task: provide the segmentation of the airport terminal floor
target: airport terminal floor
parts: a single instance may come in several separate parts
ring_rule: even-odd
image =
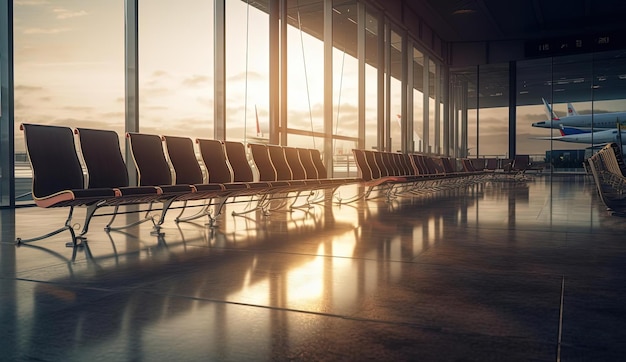
[[[252,213],[244,217],[231,217],[231,211],[245,205],[229,205],[215,230],[205,226],[203,221],[176,224],[166,220],[162,236],[151,235],[151,225],[143,224],[121,232],[104,233],[105,217],[94,218],[85,247],[66,248],[67,233],[16,248],[12,240],[46,232],[65,222],[66,211],[29,207],[1,211],[2,242],[0,248],[0,361],[190,361],[315,360],[528,361],[621,360],[626,352],[626,219],[609,214],[599,200],[591,177],[582,175],[552,176],[545,175],[518,182],[489,181],[460,189],[412,198],[363,201],[341,206],[329,203],[289,213],[276,211],[267,216]]]

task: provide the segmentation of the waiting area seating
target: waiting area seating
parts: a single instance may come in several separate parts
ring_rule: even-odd
[[[390,199],[395,197],[407,195],[412,196],[445,189],[463,186],[482,181],[489,174],[481,169],[476,169],[473,163],[467,159],[459,160],[449,157],[441,157],[418,154],[408,154],[382,151],[353,149],[353,151],[360,177],[368,188],[363,197],[369,197],[374,190],[381,190],[380,194]]]
[[[18,244],[40,240],[67,230],[71,234],[72,242],[67,244],[75,246],[84,240],[91,220],[99,209],[110,206],[115,208],[111,214],[111,219],[105,227],[106,232],[148,221],[154,222],[154,233],[159,233],[168,211],[174,202],[182,202],[183,206],[175,221],[185,221],[208,215],[212,225],[226,202],[236,202],[237,198],[246,197],[246,202],[256,202],[256,208],[268,213],[271,201],[277,198],[298,200],[302,192],[308,192],[304,206],[317,201],[315,197],[317,190],[335,190],[341,186],[362,181],[355,178],[329,179],[318,150],[259,144],[248,144],[254,168],[250,163],[244,144],[240,142],[196,139],[198,158],[192,138],[133,133],[126,134],[137,176],[137,185],[130,185],[127,167],[122,155],[118,135],[115,131],[32,124],[22,124],[27,152],[33,172],[32,194],[36,205],[43,208],[68,207],[69,213],[64,225],[55,231],[33,238],[16,240]],[[120,206],[146,204],[145,217],[130,225],[112,227]],[[72,225],[74,207],[86,207],[86,214],[81,231],[77,235]],[[188,201],[201,201],[205,204],[200,212],[184,219],[182,215]],[[152,216],[156,203],[161,205],[159,217]],[[292,203],[289,207],[298,207]]]
[[[252,206],[246,212],[258,210],[267,215],[271,211],[284,208],[291,210],[329,199],[339,203],[346,203],[362,199],[384,197],[388,200],[401,196],[414,196],[480,182],[491,173],[467,159],[353,149],[359,176],[352,178],[329,178],[319,150],[274,145],[206,139],[157,135],[132,132],[126,134],[133,165],[127,165],[122,155],[118,133],[108,130],[32,124],[22,124],[27,152],[33,171],[32,195],[37,206],[45,208],[69,207],[67,219],[62,227],[44,235],[28,239],[17,238],[17,244],[40,240],[67,230],[71,235],[69,246],[78,246],[86,237],[91,219],[95,216],[112,216],[105,227],[105,231],[118,230],[144,222],[153,222],[153,233],[160,235],[166,216],[174,203],[182,204],[180,213],[174,218],[175,223],[207,216],[212,227],[226,203],[245,202]],[[129,225],[113,226],[116,217],[120,212],[119,208],[127,205],[148,205],[144,217]],[[76,234],[72,222],[74,207],[86,207],[82,230]],[[358,185],[356,195],[343,199],[336,190],[345,185]],[[182,217],[191,201],[201,210],[194,215]],[[129,184],[129,169],[137,172],[137,185]],[[104,207],[113,207],[112,213],[96,212]],[[297,206],[297,200],[305,201]]]
[[[609,143],[587,160],[597,188],[598,193],[602,201],[611,212],[618,215],[626,215],[626,165],[621,148],[617,143]]]

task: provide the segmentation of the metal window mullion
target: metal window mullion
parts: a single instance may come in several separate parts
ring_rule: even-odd
[[[327,169],[328,169],[331,177],[333,173],[333,144],[332,140],[333,120],[333,65],[332,61],[333,43],[333,7],[332,0],[325,0],[323,9],[324,13],[324,29],[323,33],[324,41],[324,104],[324,147],[323,151]]]
[[[280,31],[280,53],[281,51],[280,60],[280,119],[278,124],[279,128],[281,143],[283,145],[287,145],[287,133],[288,121],[287,117],[288,107],[287,109],[288,101],[288,80],[287,76],[288,72],[288,40],[287,36],[288,24],[288,17],[287,6],[288,0],[280,0]]]
[[[366,109],[365,105],[366,99],[366,77],[365,79],[366,65],[365,61],[366,53],[366,13],[365,4],[362,2],[357,2],[357,26],[358,30],[357,39],[358,75],[358,140],[357,149],[365,149],[365,115]]]
[[[226,121],[225,117],[226,101],[226,64],[225,25],[225,0],[215,0],[214,5],[214,65],[214,138],[218,140],[226,140]]]
[[[0,0],[0,98],[1,102],[0,107],[0,170],[3,174],[0,178],[0,206],[4,206],[15,207],[15,182],[14,169],[15,165],[14,134],[14,59],[13,32],[13,0]]]
[[[422,137],[423,151],[430,154],[429,135],[429,125],[430,121],[429,116],[429,57],[426,52],[424,52],[423,63],[423,133]]]
[[[139,85],[138,42],[138,0],[125,0],[125,132],[139,132],[139,96],[138,91]],[[125,156],[130,185],[137,185],[138,180],[137,173],[129,145],[126,139]]]
[[[384,150],[390,152],[392,147],[391,132],[391,124],[390,120],[391,112],[391,45],[391,30],[389,20],[385,18],[385,38],[384,59],[385,73],[385,102],[384,125]]]
[[[385,81],[386,77],[385,40],[386,42],[384,17],[379,12],[377,20],[377,99],[377,150],[385,150],[385,108],[386,90]]]
[[[434,87],[435,93],[435,115],[434,119],[435,133],[435,141],[433,153],[439,154],[441,149],[441,113],[441,109],[440,105],[442,101],[441,96],[441,77],[442,79],[441,63],[437,61],[435,72],[435,83]]]
[[[280,24],[279,26],[280,13],[279,0],[270,0],[269,5],[269,104],[269,144],[280,144],[279,133],[280,109],[280,58]]]

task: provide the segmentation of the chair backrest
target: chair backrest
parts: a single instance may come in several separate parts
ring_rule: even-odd
[[[27,124],[23,124],[19,127],[24,131],[26,151],[33,171],[32,192],[34,199],[48,196],[63,190],[80,189],[84,188],[84,177],[82,168],[76,151],[73,130],[67,127]]]
[[[368,167],[369,171],[369,175],[366,176],[372,177],[369,179],[377,179],[381,177],[386,175],[382,174],[379,168],[375,159],[375,154],[379,152],[376,151],[366,150],[362,151],[364,152],[365,161]]]
[[[229,183],[233,182],[233,173],[222,142],[218,140],[202,139],[196,139],[199,149],[202,161],[204,164],[207,171],[209,183]],[[246,161],[246,165],[249,172],[249,167]],[[244,150],[244,158],[245,156],[245,148]]]
[[[293,174],[287,161],[283,147],[276,145],[267,145],[268,150],[271,162],[275,169],[276,175],[278,181],[286,181],[293,180]]]
[[[277,181],[277,174],[275,169],[272,163],[270,158],[268,149],[265,144],[259,144],[250,143],[248,146],[250,150],[253,161],[259,173],[259,181]]]
[[[353,149],[352,151],[359,171],[359,175],[362,180],[368,181],[373,179],[371,170],[366,160],[365,154],[366,152],[365,150],[357,149]]]
[[[448,157],[441,157],[440,160],[441,163],[446,174],[447,173],[452,173],[456,172],[456,170],[452,163],[452,160]]]
[[[127,133],[132,156],[138,173],[138,186],[159,186],[172,184],[172,174],[164,152],[161,137],[156,135],[137,133]]]
[[[197,159],[194,148],[193,142],[189,137],[166,136],[162,136],[162,140],[164,141],[166,150],[175,173],[175,183],[180,184],[203,184],[203,174]]]
[[[76,128],[75,132],[78,136],[81,151],[88,175],[88,188],[105,188],[126,187],[129,183],[128,172],[120,148],[119,137],[116,132],[109,130],[92,129],[82,128]]]
[[[320,179],[324,179],[328,178],[328,174],[325,166],[323,162],[322,161],[321,155],[319,150],[315,149],[309,149],[313,163],[314,164],[317,171],[318,177]]]
[[[401,153],[400,155],[406,171],[406,175],[417,175],[418,173],[414,167],[411,161],[411,157],[409,154],[405,153]]]
[[[465,158],[461,160],[464,172],[475,172],[477,171],[473,164],[471,159],[470,159]]]
[[[224,149],[228,160],[233,172],[233,182],[254,182],[254,176],[246,155],[245,147],[242,142],[228,141],[222,141],[224,145]]]
[[[429,172],[429,174],[440,174],[445,173],[445,169],[444,171],[442,164],[438,161],[440,160],[433,158],[435,157],[428,156],[424,156],[424,160],[427,168],[428,168]]]
[[[391,175],[390,171],[385,164],[384,159],[383,152],[381,151],[372,151],[373,153],[374,159],[374,163],[378,169],[378,170],[380,177],[383,177]]]
[[[497,170],[499,167],[498,162],[499,164],[499,160],[496,158],[488,158],[486,161],[485,169],[492,171]]]
[[[515,155],[514,159],[513,160],[513,168],[520,170],[524,170],[529,167],[530,163],[530,156],[528,155]]]
[[[475,158],[473,159],[469,159],[470,162],[475,171],[481,171],[485,169],[486,167],[486,163],[484,158]]]
[[[411,161],[413,161],[413,167],[415,167],[416,173],[416,175],[426,175],[428,174],[428,170],[426,168],[422,159],[423,156],[416,153],[411,153]]]
[[[619,167],[622,176],[626,176],[626,162],[625,162],[621,148],[617,143],[613,142],[608,144],[604,147],[606,147],[612,150]]]
[[[319,179],[318,173],[310,153],[309,149],[301,148],[297,148],[298,154],[301,162],[305,170],[306,174],[306,179]]]
[[[382,152],[384,164],[389,173],[389,176],[397,176],[401,173],[397,167],[396,163],[394,162],[394,158],[391,152]]]
[[[287,162],[292,173],[293,180],[305,180],[307,177],[305,169],[301,162],[297,149],[293,147],[288,147],[284,146],[283,149]]]

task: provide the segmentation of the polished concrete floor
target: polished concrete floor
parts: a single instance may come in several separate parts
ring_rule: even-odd
[[[330,204],[292,213],[274,212],[269,216],[249,214],[248,218],[224,216],[216,229],[207,228],[202,222],[174,224],[169,217],[160,237],[151,235],[148,223],[122,232],[104,233],[105,216],[94,219],[86,246],[76,249],[66,247],[67,233],[17,248],[13,243],[14,237],[30,237],[50,230],[65,220],[65,211],[28,208],[1,211],[0,278],[0,361],[189,361],[312,360],[535,361],[623,360],[626,349],[626,219],[609,215],[596,196],[592,181],[584,176],[538,176],[525,182],[491,182],[415,198],[361,202],[339,206]]]

